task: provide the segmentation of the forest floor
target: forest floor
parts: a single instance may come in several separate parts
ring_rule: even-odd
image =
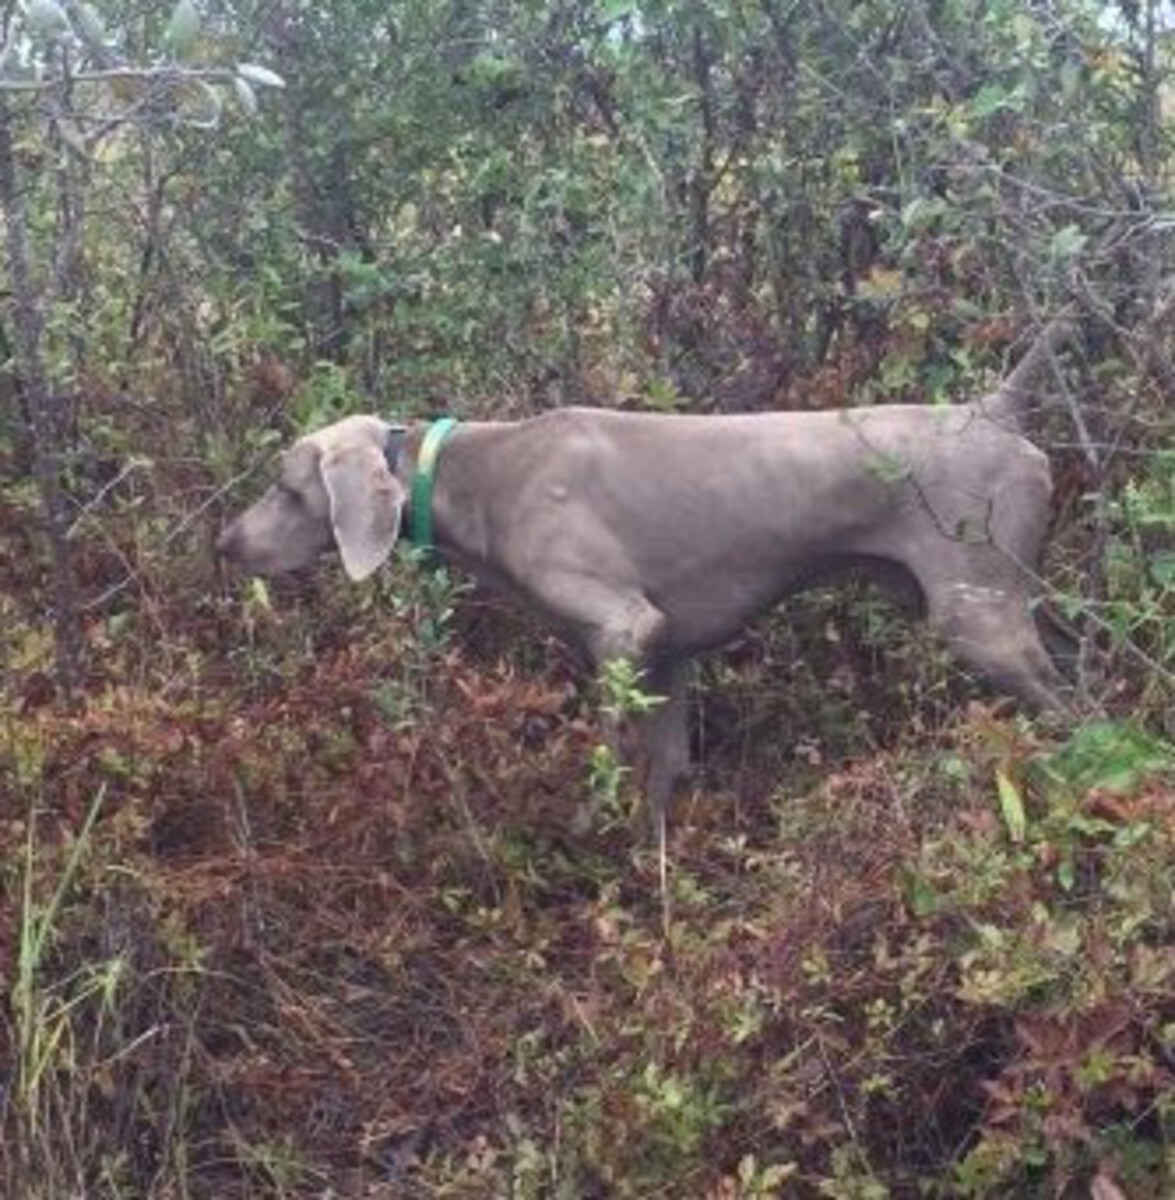
[[[959,681],[932,641],[867,592],[803,604],[791,622],[757,630],[701,673],[696,748],[704,763],[672,814],[664,891],[657,854],[623,790],[605,801],[591,833],[573,834],[571,816],[591,790],[600,735],[593,704],[559,645],[483,598],[402,566],[396,580],[362,593],[323,581],[237,588],[183,607],[162,602],[89,629],[91,676],[83,703],[68,713],[53,707],[37,669],[34,626],[9,625],[14,700],[3,720],[11,784],[0,808],[0,858],[11,903],[0,915],[8,1195],[672,1197],[993,1195],[1169,1196],[1175,1093],[1175,791],[1167,747],[1124,722],[1087,725],[1067,740],[1047,735]]]

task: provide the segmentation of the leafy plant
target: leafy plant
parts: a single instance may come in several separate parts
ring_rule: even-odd
[[[589,764],[589,791],[598,809],[613,820],[621,819],[641,802],[639,797],[626,796],[624,785],[633,770],[623,759],[626,725],[630,719],[644,717],[664,702],[664,698],[648,692],[641,686],[642,672],[628,658],[617,658],[604,663],[598,675],[597,684],[600,695],[599,707],[604,716],[610,739],[593,747]]]

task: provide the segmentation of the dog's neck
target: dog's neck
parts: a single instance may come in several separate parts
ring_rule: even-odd
[[[441,560],[452,564],[481,582],[508,594],[518,594],[518,588],[492,559],[486,498],[489,493],[484,476],[486,462],[494,456],[491,447],[497,437],[509,432],[510,426],[503,422],[461,422],[441,451],[436,462],[436,477],[432,496],[433,546]],[[411,483],[428,423],[419,423],[402,432],[393,472],[409,496],[403,516],[403,528],[411,529]]]
[[[446,470],[446,460],[453,456],[454,446],[449,442],[439,453],[436,466],[437,476],[432,493],[433,529],[433,548],[476,572],[479,561],[485,557],[480,517],[476,509],[476,496],[463,496],[459,471]],[[429,427],[428,423],[417,423],[411,426],[389,425],[384,444],[384,456],[389,470],[402,486],[406,496],[401,526],[407,532],[413,529],[412,486],[424,437]]]
[[[421,448],[429,426],[426,422],[411,425],[388,425],[383,448],[384,458],[389,471],[402,487],[405,495],[401,527],[408,540],[414,540],[412,533],[415,526],[415,515],[413,509],[414,483],[417,474]],[[430,503],[435,513],[435,496],[430,488]],[[434,530],[434,543],[438,531]]]

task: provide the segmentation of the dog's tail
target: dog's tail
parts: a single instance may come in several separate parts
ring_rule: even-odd
[[[1035,397],[1057,370],[1055,356],[1064,345],[1075,338],[1077,329],[1070,313],[1066,311],[1053,318],[1043,326],[1032,344],[1014,368],[993,393],[989,394],[981,401],[984,412],[999,420],[1009,422],[1017,426],[1022,425]]]

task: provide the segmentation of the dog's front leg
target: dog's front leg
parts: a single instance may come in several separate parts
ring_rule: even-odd
[[[683,664],[676,665],[651,673],[650,688],[660,701],[643,719],[642,738],[641,785],[647,802],[655,836],[663,839],[669,812],[669,807],[676,784],[689,765],[688,706],[688,672]]]
[[[654,833],[663,834],[669,803],[677,780],[688,766],[687,673],[683,663],[662,663],[645,671],[628,659],[613,659],[603,665],[598,684],[607,762],[611,769],[613,786],[620,772],[632,776],[639,797],[644,800]],[[593,799],[598,805],[603,788],[597,788]]]
[[[631,769],[650,806],[655,823],[662,827],[666,802],[680,768],[679,762],[688,753],[684,711],[684,685],[676,668],[655,667],[668,622],[664,613],[638,591],[623,591],[579,574],[562,574],[556,579],[547,576],[541,589],[534,589],[547,611],[572,632],[596,670],[605,740],[610,756],[613,785],[619,772]],[[584,832],[593,823],[599,797],[590,797],[574,816],[574,829]]]

